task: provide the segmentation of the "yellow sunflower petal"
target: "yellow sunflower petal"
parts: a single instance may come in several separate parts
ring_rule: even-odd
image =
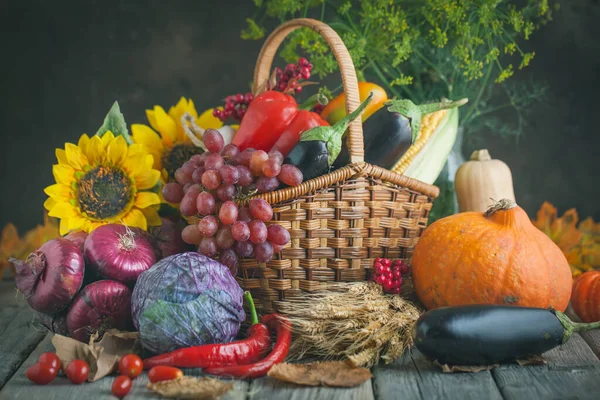
[[[49,211],[50,210],[57,204],[56,200],[55,200],[50,197],[49,198],[48,197],[44,203],[44,208]]]
[[[146,155],[141,155],[137,155],[129,156],[125,159],[121,165],[122,168],[126,171],[129,176],[134,177],[145,172],[148,168],[145,167],[145,159]]]
[[[138,192],[135,201],[134,206],[138,208],[143,209],[151,206],[160,204],[160,199],[157,193],[149,192]]]
[[[102,137],[101,139],[103,151],[105,151],[107,148],[109,143],[115,138],[114,134],[110,131],[107,131]]]
[[[103,148],[102,139],[97,136],[93,136],[90,140],[87,146],[87,152],[88,160],[91,165],[102,163],[105,161],[105,154]]]
[[[87,219],[81,216],[77,216],[69,218],[68,222],[68,226],[70,230],[83,230],[83,228],[86,223]]]
[[[159,106],[155,106],[154,111],[154,117],[156,126],[153,125],[153,128],[158,131],[161,135],[163,143],[168,146],[172,144],[176,141],[177,137],[177,125],[174,119],[167,114],[163,108]]]
[[[130,227],[137,227],[147,231],[147,222],[146,218],[142,212],[138,209],[133,208],[124,216],[122,220],[124,224]]]
[[[69,220],[67,219],[61,219],[60,222],[59,227],[59,231],[60,235],[65,235],[69,233],[70,231],[69,224]]]
[[[53,174],[56,182],[64,184],[70,186],[75,180],[75,171],[70,165],[55,164],[53,167]]]
[[[162,221],[158,213],[158,207],[154,206],[152,206],[141,210],[145,217],[147,221],[147,225],[150,226],[158,226],[162,225]]]
[[[147,150],[144,145],[136,143],[134,143],[129,146],[127,155],[128,157],[139,156],[144,156],[148,153]]]
[[[77,170],[83,170],[84,166],[89,165],[89,162],[87,157],[82,151],[79,147],[71,143],[65,143],[65,149],[67,158],[70,165]]]
[[[169,109],[168,113],[179,125],[181,117],[184,115],[182,114],[188,113],[196,119],[198,115],[194,104],[191,99],[187,100],[185,97],[181,97],[177,104]]]
[[[223,126],[223,122],[217,118],[213,116],[213,108],[212,108],[205,111],[199,116],[197,120],[197,124],[204,129],[217,129]]]
[[[128,150],[127,142],[125,140],[123,136],[117,136],[114,140],[110,142],[107,148],[107,157],[108,161],[115,165],[121,165],[121,164],[127,156]]]
[[[148,170],[136,175],[135,177],[136,185],[137,189],[140,190],[149,189],[155,186],[158,182],[161,176],[160,172],[157,170]]]
[[[64,149],[57,148],[55,152],[56,157],[59,164],[68,165],[68,160],[66,156],[66,153]]]
[[[70,203],[64,202],[57,202],[51,210],[49,210],[48,216],[57,218],[66,219],[77,216],[78,214],[76,210]]]
[[[153,130],[149,127],[145,125],[141,124],[133,124],[131,126],[133,141],[140,144],[144,145],[149,151],[156,152],[161,152],[164,148],[162,141],[159,135]]]
[[[58,183],[45,188],[44,191],[47,195],[59,201],[61,200],[65,201],[69,201],[71,197],[71,187],[63,184]]]
[[[87,147],[90,140],[90,138],[85,134],[83,134],[80,138],[78,144],[78,146],[85,155],[87,155]]]

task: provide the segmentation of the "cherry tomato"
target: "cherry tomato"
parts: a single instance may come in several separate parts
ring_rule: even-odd
[[[48,352],[44,352],[46,353],[42,353],[38,359],[38,363],[43,364],[49,364],[53,366],[57,371],[60,369],[61,365],[61,361],[59,357],[54,353]]]
[[[153,383],[163,381],[173,380],[179,378],[183,376],[183,372],[179,369],[174,367],[166,366],[156,366],[151,368],[148,373],[148,377],[149,381]]]
[[[66,366],[65,372],[67,377],[72,383],[76,384],[80,384],[84,382],[88,379],[89,371],[89,367],[88,363],[82,360],[73,360]]]
[[[127,354],[120,359],[118,367],[119,374],[125,375],[132,379],[133,379],[140,375],[143,369],[143,364],[142,359],[138,356],[134,354]]]
[[[112,385],[112,392],[116,397],[121,398],[125,397],[130,391],[132,386],[132,381],[128,376],[124,375],[119,375],[121,376],[116,377]]]
[[[26,377],[31,381],[36,384],[41,385],[45,385],[51,382],[56,376],[58,372],[58,369],[47,363],[36,363],[28,368],[26,371]]]

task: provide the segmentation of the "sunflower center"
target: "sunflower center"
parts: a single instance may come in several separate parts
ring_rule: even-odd
[[[161,159],[163,167],[167,172],[170,179],[174,179],[175,171],[179,168],[194,155],[203,153],[202,149],[197,147],[192,144],[177,144],[170,149],[164,152]]]
[[[134,194],[134,188],[130,179],[126,173],[122,169],[112,166],[105,166],[101,165],[90,170],[83,175],[77,183],[78,202],[82,213],[84,213],[89,217],[98,220],[102,220],[116,216],[126,210],[132,199]]]

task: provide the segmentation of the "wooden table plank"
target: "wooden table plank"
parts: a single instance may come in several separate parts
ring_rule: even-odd
[[[446,400],[457,399],[472,399],[476,400],[485,399],[503,399],[490,372],[486,371],[474,373],[442,373],[439,367],[430,362],[417,349],[413,349],[390,365],[380,365],[374,368],[374,391],[377,399],[387,399],[400,398],[404,400],[442,398]]]
[[[369,400],[374,399],[371,381],[367,381],[360,386],[355,388],[340,388],[310,387],[302,386],[287,383],[268,377],[253,380],[250,385],[249,392],[249,397],[257,399],[282,400],[310,400],[317,399],[340,400]]]
[[[572,367],[583,367],[596,365],[600,365],[600,361],[586,342],[578,333],[574,333],[567,343],[549,351],[543,354],[543,356],[548,362],[550,369],[568,369]]]
[[[35,329],[31,325],[33,314],[30,310],[22,307],[10,306],[9,307],[3,306],[0,311],[0,390],[42,339],[46,333]]]
[[[111,388],[114,378],[111,376],[103,378],[97,381],[80,385],[72,385],[62,373],[50,384],[43,386],[34,385],[25,378],[25,372],[28,367],[36,362],[40,354],[47,351],[54,351],[51,341],[51,335],[47,335],[39,344],[23,364],[0,392],[0,400],[26,400],[43,398],[47,400],[64,400],[85,398],[115,400],[111,393]],[[146,388],[148,374],[144,373],[133,381],[132,389],[127,398],[144,399],[151,399],[156,400],[158,396]],[[225,400],[241,400],[246,398],[248,383],[243,381],[236,381],[234,389],[221,398]],[[185,375],[201,376],[200,370],[185,369]]]
[[[592,331],[581,333],[582,338],[583,338],[598,358],[600,358],[600,330],[596,330]]]

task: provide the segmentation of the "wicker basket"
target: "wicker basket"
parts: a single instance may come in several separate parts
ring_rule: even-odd
[[[237,279],[243,289],[250,290],[259,309],[264,312],[278,311],[281,302],[311,292],[327,289],[332,283],[362,281],[368,279],[368,270],[372,267],[374,258],[385,257],[409,261],[418,238],[426,226],[433,199],[440,193],[438,188],[364,162],[362,122],[359,117],[349,126],[348,146],[352,164],[303,183],[299,186],[258,195],[272,205],[274,212],[274,223],[280,224],[291,232],[291,242],[268,263],[260,263],[251,258],[241,259]],[[338,61],[346,97],[346,109],[349,114],[360,105],[357,77],[352,60],[342,40],[332,28],[322,22],[311,19],[296,19],[281,25],[268,37],[258,57],[254,77],[254,91],[268,78],[276,50],[288,34],[300,27],[309,27],[324,37]]]

